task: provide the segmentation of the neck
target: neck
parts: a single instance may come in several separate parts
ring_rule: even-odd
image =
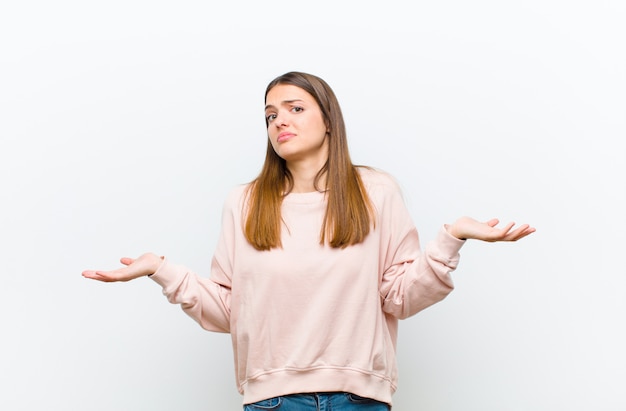
[[[322,166],[305,166],[301,164],[288,164],[288,167],[293,179],[293,187],[292,192],[297,193],[302,193],[324,190],[326,186],[326,172],[318,179],[317,189],[315,184],[318,173]]]

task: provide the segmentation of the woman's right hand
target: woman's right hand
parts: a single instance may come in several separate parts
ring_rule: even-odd
[[[82,272],[83,277],[104,282],[125,282],[139,277],[151,275],[155,273],[163,261],[163,257],[160,257],[152,253],[146,253],[135,259],[124,257],[119,260],[125,267],[110,271],[96,270],[86,270]]]

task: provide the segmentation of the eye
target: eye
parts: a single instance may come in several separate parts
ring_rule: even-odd
[[[276,114],[268,114],[270,115],[266,115],[266,121],[269,122],[270,122],[276,118]]]
[[[304,110],[303,108],[298,106],[295,106],[291,108],[292,111],[296,113],[301,112]]]

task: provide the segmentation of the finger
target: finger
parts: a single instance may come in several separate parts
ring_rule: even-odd
[[[505,237],[509,235],[511,230],[515,225],[515,223],[514,222],[510,222],[499,231],[501,232],[503,237]]]
[[[128,266],[128,265],[132,264],[135,260],[135,259],[127,257],[124,257],[120,259],[120,261],[121,263]]]
[[[499,222],[499,220],[497,218],[493,218],[485,223],[491,227],[495,227]]]
[[[517,235],[514,241],[516,241],[529,235],[535,232],[536,231],[535,228],[528,226],[524,229],[524,230]]]
[[[95,274],[95,271],[91,270],[86,270],[82,272],[82,276],[86,278],[94,278]]]
[[[81,274],[86,278],[96,280],[104,282],[108,282],[115,281],[110,278],[110,276],[105,272],[97,271],[93,270],[86,270]]]
[[[511,232],[506,236],[506,240],[509,241],[516,241],[521,238],[531,233],[526,231],[530,229],[530,228],[528,224],[524,224],[515,230]]]

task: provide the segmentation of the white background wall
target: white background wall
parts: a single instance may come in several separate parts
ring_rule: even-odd
[[[354,162],[384,168],[400,180],[424,243],[433,238],[440,225],[466,213],[482,220],[493,217],[536,225],[538,232],[517,244],[468,243],[463,249],[454,292],[445,301],[401,323],[399,348],[400,385],[394,410],[457,411],[626,410],[625,271],[624,267],[626,94],[625,2],[617,0],[576,1],[536,0],[521,2],[444,0],[435,2],[386,1],[240,2],[114,0],[104,2],[62,1],[6,1],[0,7],[0,234],[1,270],[0,406],[3,410],[154,411],[237,410],[242,401],[235,387],[229,336],[207,333],[163,297],[158,286],[146,278],[123,284],[103,284],[81,278],[81,270],[117,268],[117,258],[154,250],[206,276],[217,237],[222,201],[230,187],[254,178],[264,156],[263,92],[268,81],[289,70],[301,70],[320,75],[332,85],[344,107]]]

